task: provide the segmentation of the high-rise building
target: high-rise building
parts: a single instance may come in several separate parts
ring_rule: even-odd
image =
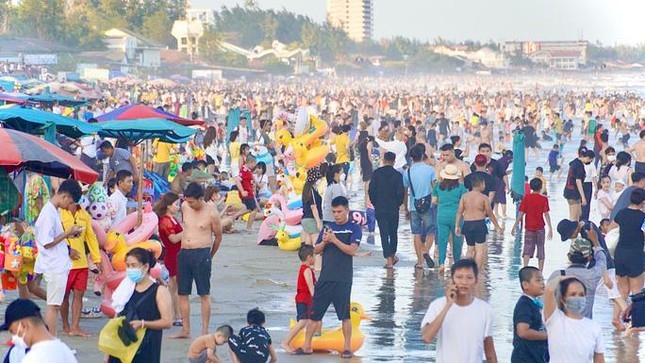
[[[345,31],[350,38],[355,41],[361,42],[372,37],[373,17],[373,0],[327,0],[327,20],[332,26],[340,28]]]

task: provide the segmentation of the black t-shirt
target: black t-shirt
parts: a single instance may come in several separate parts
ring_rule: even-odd
[[[303,202],[303,218],[309,218],[313,219],[314,217],[311,206],[315,204],[318,211],[318,215],[322,221],[322,198],[316,189],[312,187],[313,199],[310,195],[308,200]]]
[[[484,180],[485,184],[485,188],[483,192],[487,197],[490,192],[496,191],[496,183],[493,177],[489,174],[485,172],[479,171],[475,171],[468,175],[464,179],[464,186],[470,191],[472,191],[472,187],[471,183],[474,176],[478,176]]]
[[[544,363],[548,361],[548,347],[547,340],[537,341],[526,340],[518,336],[517,331],[517,324],[522,323],[528,324],[530,329],[543,332],[547,330],[543,324],[540,310],[528,296],[522,295],[516,304],[513,315],[513,350],[511,358],[511,363]]]
[[[629,208],[625,208],[618,212],[614,220],[620,227],[619,238],[616,249],[632,250],[636,253],[642,253],[644,245],[642,226],[645,216],[645,212]]]
[[[347,254],[342,251],[332,243],[328,243],[323,252],[323,259],[321,272],[318,281],[331,281],[352,283],[353,277],[353,257]],[[349,246],[354,243],[359,244],[362,238],[362,231],[360,226],[350,221],[338,226],[334,221],[328,225],[340,241]],[[322,243],[323,230],[319,235],[316,244]]]
[[[576,180],[581,180],[583,183],[586,175],[584,164],[580,159],[577,158],[569,163],[569,169],[563,195],[566,199],[570,199],[575,200],[581,199],[581,196],[578,190]]]

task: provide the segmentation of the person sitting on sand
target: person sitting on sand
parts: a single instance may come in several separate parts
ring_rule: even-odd
[[[189,363],[217,363],[221,362],[217,355],[215,354],[217,346],[221,346],[227,343],[229,339],[233,334],[233,328],[229,325],[222,325],[216,329],[215,333],[201,336],[192,342],[188,351],[188,357]]]
[[[271,363],[277,362],[277,355],[273,346],[271,338],[268,332],[264,327],[265,321],[265,314],[257,308],[250,310],[247,314],[247,326],[241,329],[239,335],[232,335],[228,341],[232,359],[234,363],[261,362],[266,362],[269,357]]]
[[[238,231],[234,229],[234,220],[231,216],[231,210],[235,208],[231,205],[226,205],[220,212],[220,207],[223,199],[220,193],[220,187],[216,186],[210,186],[205,189],[204,200],[208,203],[213,205],[216,210],[219,214],[220,218],[220,223],[222,227],[222,232],[227,233],[235,233]]]

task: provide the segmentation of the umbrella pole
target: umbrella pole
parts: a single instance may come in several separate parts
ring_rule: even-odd
[[[138,179],[137,200],[138,204],[137,209],[137,226],[140,226],[142,223],[142,218],[143,196],[143,175],[144,161],[145,143],[142,143],[140,153],[140,164],[138,172],[139,172]]]

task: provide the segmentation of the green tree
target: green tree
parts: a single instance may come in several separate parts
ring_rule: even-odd
[[[16,26],[20,29],[18,34],[34,36],[41,39],[54,40],[59,40],[66,30],[63,16],[65,9],[65,0],[22,0],[18,6]]]
[[[175,40],[170,33],[172,28],[173,22],[169,17],[167,11],[164,10],[160,10],[144,18],[141,30],[142,34],[150,39],[169,46],[172,46],[176,44]]]

